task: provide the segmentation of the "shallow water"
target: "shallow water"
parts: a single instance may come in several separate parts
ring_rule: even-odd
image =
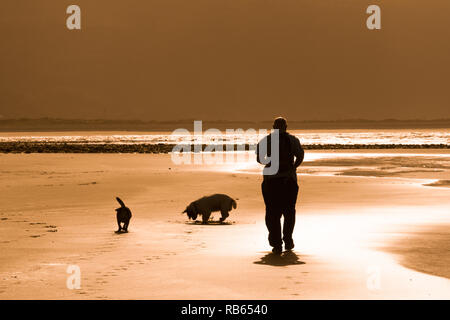
[[[216,143],[255,144],[265,133],[254,130],[230,133],[223,132],[209,133],[195,136],[193,132],[186,132],[182,134],[173,134],[169,132],[74,132],[16,133],[0,133],[0,142],[59,142],[93,144],[103,143],[114,144],[166,144],[189,143]],[[370,145],[384,144],[389,145],[450,145],[450,129],[378,130],[359,130],[294,130],[290,132],[297,136],[303,145],[321,145],[326,144],[353,145],[357,144]]]

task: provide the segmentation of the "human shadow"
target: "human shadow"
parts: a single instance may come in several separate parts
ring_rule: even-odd
[[[268,265],[277,266],[281,266],[298,265],[305,264],[305,262],[299,260],[299,258],[295,252],[291,251],[286,251],[280,255],[279,254],[275,254],[271,252],[262,257],[261,257],[259,261],[255,261],[254,264]]]

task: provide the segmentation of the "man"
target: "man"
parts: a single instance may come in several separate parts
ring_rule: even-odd
[[[280,117],[274,120],[273,127],[274,131],[263,139],[258,143],[256,153],[258,162],[265,165],[263,172],[262,192],[266,208],[265,222],[269,233],[269,244],[273,247],[272,252],[276,254],[282,254],[282,243],[284,242],[286,251],[294,248],[294,243],[292,237],[295,222],[295,216],[296,212],[295,208],[298,191],[296,168],[302,163],[304,156],[304,151],[301,146],[299,139],[287,132],[287,122],[284,118]],[[283,233],[283,240],[281,234],[281,216],[284,216]]]

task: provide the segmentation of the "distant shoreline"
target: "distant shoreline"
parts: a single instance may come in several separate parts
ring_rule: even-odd
[[[189,130],[193,130],[193,125],[194,119],[174,121],[151,121],[129,120],[90,120],[68,119],[56,119],[45,118],[41,119],[0,119],[0,132],[53,132],[57,131],[61,132],[82,131],[136,131],[148,132],[155,131],[166,131],[170,132],[176,129],[183,128]],[[326,129],[330,130],[335,129],[450,129],[450,119],[420,120],[398,120],[394,119],[378,120],[354,119],[327,121],[309,120],[298,121],[294,120],[289,121],[289,129],[295,130],[310,129]],[[250,129],[270,128],[272,124],[272,120],[262,121],[208,121],[203,121],[203,130],[211,128],[216,128],[220,130],[229,129]]]
[[[0,153],[170,153],[177,144],[166,144],[162,143],[154,144],[116,144],[94,143],[82,143],[38,142],[0,142]],[[353,150],[384,149],[450,149],[450,145],[444,144],[430,144],[424,145],[410,144],[374,144],[370,145],[358,144],[348,145],[340,144],[314,144],[310,145],[303,145],[304,150],[343,150],[349,149]],[[255,150],[255,145],[249,144],[241,145],[232,145],[229,150],[233,151],[242,150],[248,151]],[[194,152],[195,145],[189,145],[187,148]],[[202,145],[202,151],[208,145]],[[226,145],[222,149],[227,152]]]

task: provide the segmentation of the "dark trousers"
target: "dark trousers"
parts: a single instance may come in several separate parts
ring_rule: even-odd
[[[292,242],[292,235],[295,223],[295,216],[296,212],[295,207],[299,188],[296,181],[291,178],[273,178],[269,179],[265,179],[262,184],[262,192],[266,208],[266,213],[265,220],[267,228],[269,232],[269,244],[273,247],[278,247],[282,246],[282,240],[286,243]],[[281,236],[281,216],[284,216],[283,233],[283,240]]]

